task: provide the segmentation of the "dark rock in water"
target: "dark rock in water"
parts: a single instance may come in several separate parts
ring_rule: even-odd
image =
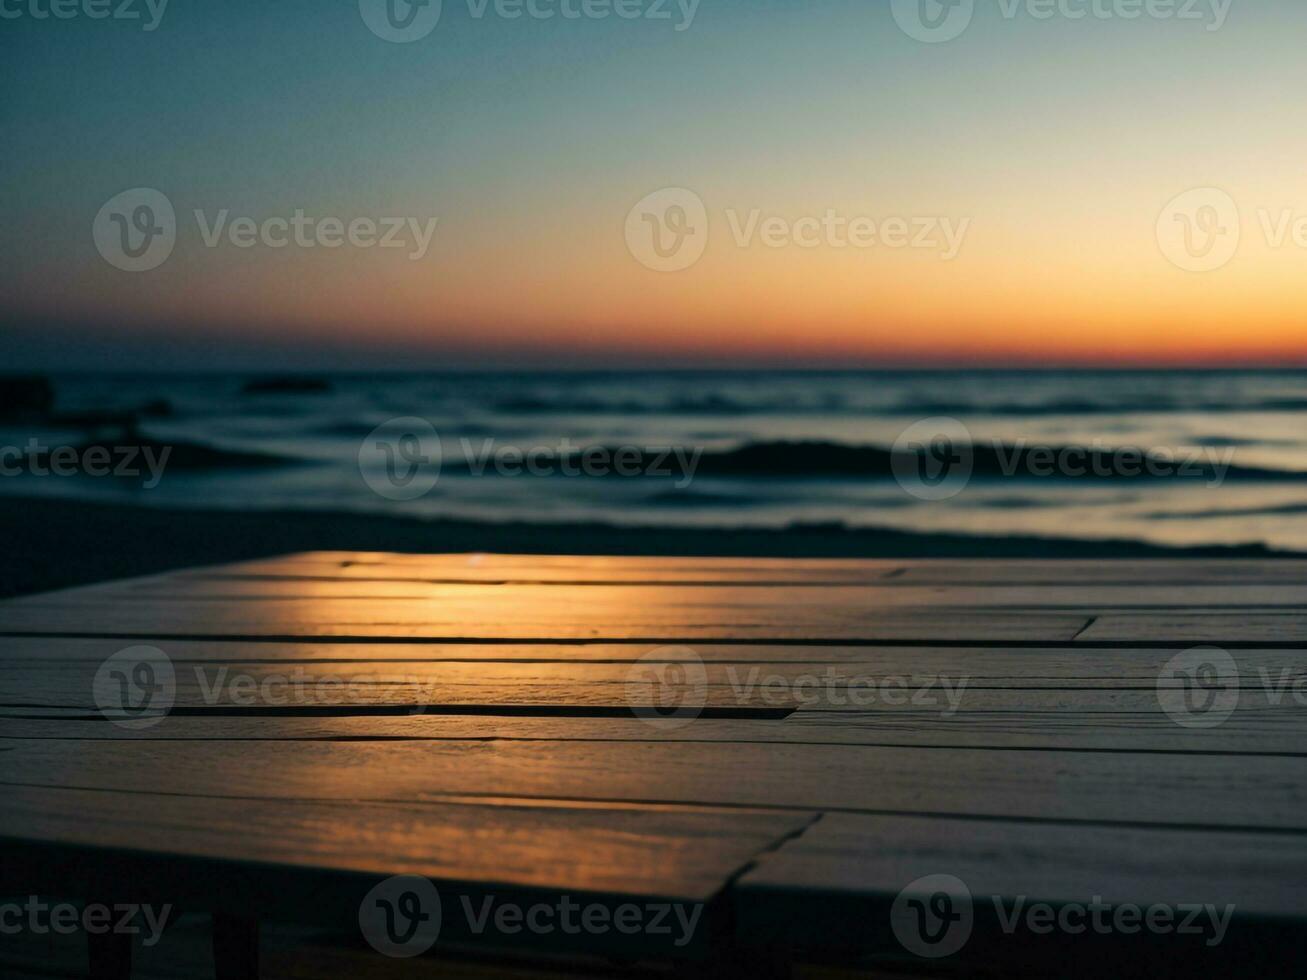
[[[323,379],[298,377],[273,377],[249,380],[242,388],[244,394],[317,394],[331,392],[331,385]]]
[[[54,387],[48,379],[40,376],[29,377],[0,377],[0,419],[11,420],[21,420],[40,419],[49,413],[53,408],[55,397]]]
[[[140,408],[140,413],[143,417],[154,418],[169,418],[173,416],[174,412],[172,404],[167,399],[157,399],[148,402]]]

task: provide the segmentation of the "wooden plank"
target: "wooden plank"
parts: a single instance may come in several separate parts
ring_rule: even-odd
[[[1307,560],[1287,559],[1120,559],[1116,560],[964,559],[905,560],[892,580],[906,585],[929,584],[982,585],[1042,585],[1046,584],[1089,585],[1124,584],[1153,585],[1238,585],[1271,584],[1300,585],[1307,582]]]
[[[732,566],[644,567],[585,567],[510,565],[393,566],[389,565],[270,561],[243,563],[211,569],[176,573],[178,577],[194,581],[213,580],[294,580],[514,584],[655,584],[686,585],[731,584],[747,586],[755,584],[804,585],[835,584],[853,585],[881,583],[897,571],[893,564],[875,568],[816,568]]]
[[[1251,646],[1263,645],[1296,646],[1307,645],[1307,612],[1269,613],[1265,612],[1225,613],[1201,613],[1177,610],[1163,613],[1114,614],[1100,616],[1075,639],[1083,643],[1133,644],[1141,643],[1204,644]]]
[[[519,696],[538,703],[566,703],[565,691],[575,691],[577,704],[645,703],[641,689],[650,676],[647,663],[451,661],[344,661],[274,662],[234,659],[221,662],[173,661],[179,703],[231,703],[281,700],[287,703],[409,703],[510,703]],[[1184,688],[1184,678],[1164,672],[1163,658],[1141,658],[1140,666],[1123,668],[1122,676],[1105,678],[1076,674],[1072,655],[1043,665],[1039,684],[1027,684],[1018,671],[987,672],[982,658],[974,666],[959,658],[938,658],[935,665],[953,668],[935,673],[931,663],[905,663],[901,674],[890,664],[832,662],[703,664],[700,685],[714,704],[801,706],[814,708],[921,709],[944,706],[1053,710],[1081,705],[1101,705],[1103,710],[1144,710],[1159,688]],[[94,707],[93,688],[101,661],[0,661],[0,704],[38,704]],[[1249,701],[1291,704],[1307,696],[1307,666],[1295,653],[1266,653],[1246,661],[1239,650],[1242,673],[1230,685],[1250,691]],[[250,654],[252,645],[235,644],[229,655]]]
[[[410,568],[530,568],[667,570],[718,570],[747,573],[757,569],[788,570],[819,570],[836,569],[867,572],[892,572],[909,564],[898,559],[704,556],[680,556],[568,555],[485,553],[424,553],[345,551],[308,551],[213,567],[240,568],[255,564],[317,564],[390,566]]]
[[[1078,647],[854,646],[827,645],[715,644],[708,641],[688,648],[707,665],[762,666],[789,676],[832,668],[850,674],[967,676],[974,686],[1067,688],[1151,685],[1174,652],[1155,649]],[[540,670],[560,670],[565,664],[615,665],[676,660],[684,656],[684,646],[620,643],[395,643],[257,642],[174,640],[161,646],[175,664],[278,663],[292,667],[298,663],[404,664],[409,662],[538,665]],[[0,637],[0,665],[15,667],[77,662],[97,664],[130,645],[147,643],[147,636],[113,639],[36,636]],[[1237,660],[1244,673],[1254,682],[1288,672],[1293,679],[1307,675],[1307,652],[1276,649],[1238,651]]]
[[[1028,585],[1059,584],[1307,584],[1307,561],[1300,559],[1196,559],[1060,560],[1026,559],[827,559],[576,556],[469,554],[430,555],[350,552],[310,552],[198,570],[192,574],[311,575],[345,578],[427,578],[440,580],[633,581],[659,582],[692,575],[696,581],[803,581],[814,577],[834,581],[847,579],[906,584]]]
[[[1026,818],[1036,820],[1307,830],[1307,759],[1292,757],[877,747],[819,745],[714,743],[712,752],[687,752],[681,743],[495,742],[321,743],[78,741],[74,752],[57,742],[15,740],[0,752],[0,782],[11,785],[90,788],[266,799],[304,799],[436,801],[453,797],[580,800]]]
[[[730,568],[902,570],[986,570],[1040,572],[1046,569],[1061,570],[1078,578],[1104,568],[1149,573],[1159,569],[1192,571],[1202,574],[1218,571],[1248,575],[1266,571],[1293,570],[1307,573],[1307,559],[1292,557],[1215,559],[1209,558],[1067,559],[1021,558],[889,558],[665,555],[589,555],[471,552],[433,553],[327,550],[298,552],[252,560],[261,563],[310,563],[349,565],[366,564],[416,567],[649,568]]]
[[[317,568],[343,573],[382,567],[403,573],[398,578],[276,575],[245,575],[240,564],[193,571],[185,570],[70,589],[29,598],[26,602],[114,601],[163,597],[219,600],[255,598],[438,600],[452,604],[499,600],[507,589],[527,604],[542,605],[565,601],[583,584],[589,604],[627,606],[637,601],[675,608],[760,605],[785,606],[811,604],[813,587],[821,587],[822,604],[892,609],[931,606],[1116,609],[1164,607],[1301,607],[1307,599],[1307,576],[1287,582],[1152,583],[1129,562],[1121,562],[1126,583],[1107,584],[1067,576],[1066,571],[1102,570],[1105,563],[1025,563],[1033,576],[1040,567],[1047,572],[1035,583],[1007,584],[978,577],[962,584],[946,582],[913,583],[907,573],[917,568],[897,568],[866,584],[814,579],[780,584],[749,572],[785,572],[785,565],[715,564],[743,580],[681,584],[668,578],[645,584],[595,580],[477,580],[425,579],[408,574],[413,569],[464,566],[465,556],[395,556],[402,564],[315,562],[310,556],[262,562],[267,569]],[[588,559],[577,572],[602,574],[609,565],[637,575],[650,564],[644,559]],[[493,562],[476,564],[475,570],[496,576],[534,570],[530,555],[525,560],[491,556]],[[554,558],[540,572],[572,575],[572,559]],[[943,562],[930,565],[935,572],[964,568],[957,563]],[[823,575],[821,568],[804,568],[805,572]]]
[[[728,668],[714,667],[714,677],[691,678],[663,685],[655,668],[642,665],[581,664],[431,663],[384,664],[322,663],[288,665],[236,661],[222,664],[185,664],[172,667],[166,707],[173,710],[244,708],[251,710],[314,708],[364,709],[384,706],[431,707],[437,711],[476,707],[504,710],[516,707],[548,707],[584,713],[585,709],[612,708],[629,715],[633,709],[657,707],[673,700],[709,710],[772,709],[774,713],[793,710],[799,703],[773,685],[762,686],[734,676]],[[0,666],[0,706],[41,706],[81,708],[93,711],[106,699],[118,696],[113,680],[104,676],[96,663],[76,662]],[[836,702],[840,699],[838,682],[831,682]],[[797,665],[789,665],[791,673],[803,672]]]
[[[1061,659],[1067,663],[1067,685],[1079,676],[1092,683],[1109,684],[1114,677],[1147,679],[1157,651],[1104,651],[1068,648],[906,647],[876,646],[716,644],[696,643],[691,649],[706,664],[854,664],[888,673],[931,672],[960,672],[1001,682],[1004,678],[1027,677],[1033,686],[1050,677],[1064,674],[1050,665],[1048,676],[1041,666]],[[257,642],[173,640],[166,643],[166,652],[175,663],[304,662],[402,663],[412,661],[440,662],[587,663],[631,664],[646,658],[654,661],[680,655],[680,648],[654,644],[608,643],[391,643]],[[37,636],[0,636],[0,663],[100,662],[135,642],[146,643],[146,636],[117,639]],[[1248,651],[1247,656],[1260,656],[1269,669],[1297,665],[1303,659],[1278,651]],[[1138,670],[1130,667],[1139,658]]]
[[[351,803],[347,799],[275,798],[242,800],[13,786],[0,795],[0,837],[7,841],[137,851],[145,840],[156,854],[293,868],[338,870],[370,875],[417,874],[439,882],[492,882],[507,886],[708,900],[744,865],[816,817],[810,813],[627,806],[590,807],[552,803],[533,805]]]
[[[1079,695],[1131,694],[1184,686],[1184,679],[1165,671],[1174,655],[1167,651],[1096,651],[1082,667],[1075,651],[982,650],[965,654],[945,648],[899,650],[885,659],[874,658],[877,648],[861,662],[839,661],[722,662],[700,659],[694,647],[678,647],[622,662],[599,661],[323,659],[279,660],[257,657],[261,644],[228,643],[224,660],[196,660],[177,655],[180,644],[149,648],[167,654],[178,680],[196,698],[209,691],[228,698],[231,686],[286,689],[288,697],[312,695],[314,686],[323,688],[324,703],[381,702],[390,694],[417,704],[409,688],[425,688],[456,693],[458,701],[489,704],[518,690],[544,701],[558,700],[558,691],[578,690],[579,703],[603,703],[615,696],[621,701],[661,663],[702,665],[702,687],[733,692],[743,705],[773,696],[778,706],[794,703],[820,707],[888,707],[942,703],[946,695],[1001,691],[1029,692],[1031,707],[1047,703],[1046,695],[1063,691],[1069,702]],[[103,659],[0,659],[0,703],[11,698],[39,699],[30,703],[54,703],[49,697],[85,706]],[[1298,651],[1238,651],[1230,659],[1239,672],[1230,685],[1266,694],[1266,699],[1290,701],[1307,679],[1307,663]],[[458,693],[458,688],[481,689],[487,693]],[[133,649],[112,643],[113,653]],[[781,695],[792,690],[798,698]]]
[[[1030,900],[1086,901],[1095,894],[1112,901],[1236,903],[1244,912],[1262,915],[1286,914],[1307,920],[1307,893],[1300,885],[1307,873],[1307,836],[1179,829],[1065,827],[1060,825],[831,813],[800,835],[759,860],[739,882],[737,895],[763,888],[891,897],[919,876],[942,871],[961,877],[977,895],[1029,896]],[[1206,856],[1203,861],[1186,860],[1198,852]]]
[[[686,751],[703,751],[703,743],[723,742],[1031,749],[1053,749],[1302,755],[1307,749],[1307,714],[1297,703],[1244,707],[1213,728],[1181,727],[1159,711],[1032,710],[1023,704],[1014,710],[963,709],[951,717],[906,707],[852,711],[799,711],[783,719],[696,718],[692,724],[668,727],[650,726],[634,716],[612,718],[465,714],[272,716],[249,712],[211,717],[172,714],[147,729],[123,728],[86,709],[0,708],[0,738],[79,740],[331,740],[350,741],[451,740],[642,742],[647,741],[690,743]]]
[[[251,915],[357,929],[363,900],[392,875],[417,875],[435,884],[441,940],[507,946],[672,953],[702,951],[720,925],[713,901],[730,879],[760,854],[809,824],[816,814],[622,807],[356,804],[330,802],[204,799],[162,795],[12,787],[0,799],[0,859],[8,886],[32,887],[36,878],[57,894],[88,895],[113,882],[134,901],[162,899],[220,914]],[[547,935],[498,926],[495,916],[478,932],[477,916],[487,905],[547,903],[556,908],[564,898],[578,907],[599,904],[610,916],[623,903],[684,905],[686,928],[680,935],[552,928]]]
[[[697,605],[735,606],[744,603],[766,603],[780,607],[811,603],[869,608],[968,607],[1039,609],[1219,608],[1307,607],[1307,585],[1033,585],[1011,586],[905,585],[854,586],[820,582],[809,585],[755,583],[748,588],[735,584],[704,584],[692,590]],[[54,602],[83,600],[157,602],[161,598],[245,601],[276,598],[346,600],[350,599],[470,602],[496,597],[502,590],[525,589],[529,603],[562,602],[582,588],[589,603],[624,606],[652,598],[655,604],[680,604],[689,600],[692,591],[680,585],[547,584],[509,585],[399,581],[158,577],[133,583],[85,587],[43,597]]]
[[[977,893],[1069,903],[1098,882],[1119,901],[1183,901],[1238,886],[1239,921],[1265,950],[1294,945],[1262,927],[1271,918],[1307,921],[1306,900],[1282,894],[1300,880],[1307,829],[1307,718],[1293,694],[1305,678],[1307,563],[823,562],[340,553],[307,555],[137,579],[0,604],[0,705],[0,864],[35,883],[190,887],[244,914],[263,901],[341,920],[356,914],[361,886],[414,863],[453,889],[527,894],[679,895],[709,902],[727,923],[720,890],[756,861],[733,898],[749,944],[770,945],[809,919],[834,949],[843,920],[863,930],[839,956],[882,955],[888,933],[879,917],[902,886],[892,875],[918,867],[975,877]],[[165,647],[178,673],[177,712],[148,729],[127,729],[96,717],[92,678],[105,658],[139,641]],[[629,713],[636,661],[685,640],[705,665],[703,696],[710,710],[795,707],[786,718],[700,717],[680,727],[651,726]],[[1180,726],[1162,709],[1156,688],[1177,648],[1208,643],[1232,646],[1241,675],[1238,708],[1217,728]],[[987,969],[1022,965],[985,946],[993,923],[984,921],[968,954]],[[392,717],[366,713],[431,706],[451,713]],[[1089,954],[1086,968],[1114,962]]]
[[[966,679],[968,689],[1075,689],[1154,688],[1175,650],[1083,647],[941,647],[760,645],[696,643],[688,649],[705,664],[706,682],[711,685],[767,684],[775,676],[788,681],[833,673],[836,678],[879,679],[902,677],[915,684],[938,678]],[[357,672],[406,673],[412,664],[424,671],[448,669],[451,680],[504,679],[506,672],[530,682],[619,681],[638,663],[678,662],[685,656],[686,647],[642,644],[353,643],[192,641],[163,641],[159,647],[181,671],[196,666],[208,671],[226,664],[258,664],[286,672],[342,664]],[[148,637],[100,638],[0,637],[0,674],[79,663],[94,668],[126,647],[149,644]],[[1307,674],[1307,651],[1240,649],[1233,652],[1243,688],[1284,691],[1288,701]]]
[[[972,925],[926,922],[929,929],[940,925],[939,949],[958,947],[941,964],[1032,970],[1042,963],[1059,976],[1071,971],[1099,977],[1118,968],[1170,972],[1166,958],[1184,953],[1184,970],[1221,963],[1245,969],[1277,963],[1284,967],[1297,957],[1296,944],[1283,942],[1307,920],[1307,896],[1300,884],[1307,872],[1307,840],[1300,836],[1168,829],[1103,828],[832,814],[763,858],[732,888],[740,933],[747,943],[792,942],[798,951],[845,960],[882,956],[928,963],[916,921],[897,896],[916,881],[929,891],[946,886],[938,876],[948,875],[954,914],[966,909]],[[1159,903],[1173,910],[1172,931],[1113,927],[1117,906],[1134,905],[1146,910]],[[1071,910],[1066,921],[1080,932],[1030,927],[1024,912],[1039,902]],[[1204,912],[1193,917],[1194,935],[1175,931],[1193,907],[1216,908],[1217,921]],[[1112,907],[1098,928],[1088,908],[1095,902]],[[1078,966],[1066,958],[1069,949],[1092,956]]]
[[[680,640],[852,641],[1067,642],[1090,622],[1085,615],[975,610],[891,612],[795,599],[790,607],[756,599],[757,589],[740,590],[755,597],[729,606],[701,602],[692,588],[683,595],[649,594],[603,604],[580,600],[570,588],[563,599],[535,600],[522,591],[494,590],[482,598],[468,601],[270,600],[229,603],[195,600],[162,600],[153,603],[61,602],[43,598],[11,600],[0,605],[0,634],[23,634],[208,638],[384,638],[437,641],[454,639],[675,641]]]
[[[707,665],[701,686],[657,690],[654,684],[632,682],[643,670],[620,664],[411,663],[374,665],[332,662],[295,665],[233,662],[176,664],[167,703],[157,706],[180,717],[219,712],[282,716],[298,711],[330,716],[373,713],[392,708],[439,716],[486,715],[513,719],[486,738],[511,734],[517,717],[561,716],[576,720],[602,713],[619,722],[589,735],[571,734],[568,724],[549,726],[545,737],[642,739],[649,726],[627,724],[653,705],[686,706],[691,724],[681,738],[717,740],[1172,751],[1239,751],[1298,754],[1307,743],[1302,666],[1255,678],[1248,670],[1231,716],[1214,729],[1179,724],[1159,698],[1158,680],[1135,687],[1006,689],[975,685],[965,673],[888,675],[845,664]],[[96,693],[97,663],[75,662],[0,667],[0,710],[14,717],[42,714],[38,709],[79,709],[86,718],[98,718],[103,698]],[[713,728],[712,724],[752,713],[749,723]],[[803,711],[790,725],[770,725],[798,707]],[[1167,688],[1182,689],[1182,679],[1159,674]],[[22,736],[11,724],[1,732]]]
[[[244,580],[420,583],[551,584],[781,585],[865,585],[918,588],[932,585],[1012,587],[1057,585],[1070,586],[1241,586],[1264,585],[1301,586],[1307,579],[1307,572],[1298,562],[1283,562],[1284,567],[1231,568],[1227,567],[1188,569],[1184,564],[1139,568],[1135,563],[1105,563],[1106,567],[1048,561],[1042,568],[981,564],[975,567],[944,562],[934,566],[851,568],[833,564],[829,567],[717,566],[658,567],[630,566],[595,567],[527,564],[439,565],[344,564],[297,561],[263,561],[172,573],[179,579],[195,581]]]

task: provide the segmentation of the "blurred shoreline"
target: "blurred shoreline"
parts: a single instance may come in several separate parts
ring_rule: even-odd
[[[1003,373],[935,372],[486,372],[470,374],[69,374],[0,378],[0,476],[4,495],[166,508],[348,513],[476,525],[590,525],[712,529],[733,528],[755,540],[757,529],[805,526],[868,528],[867,539],[885,539],[879,528],[897,528],[911,540],[935,535],[1130,540],[1175,547],[1263,545],[1307,552],[1307,371],[1091,372],[1045,370]],[[44,477],[65,456],[76,463]]]
[[[923,534],[891,529],[798,524],[783,528],[626,527],[599,523],[499,523],[313,511],[181,509],[9,496],[0,510],[0,596],[23,594],[162,571],[307,550],[363,550],[425,553],[454,552],[772,557],[1007,558],[1101,559],[1106,558],[1303,558],[1303,553],[1273,550],[1261,544],[1175,548],[1128,540],[1095,540],[1014,535]]]

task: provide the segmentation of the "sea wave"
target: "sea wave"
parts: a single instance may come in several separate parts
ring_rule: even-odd
[[[847,415],[861,417],[924,417],[937,416],[1027,418],[1148,414],[1307,413],[1307,398],[1258,398],[1213,400],[1153,399],[1092,401],[1083,399],[1055,399],[1037,402],[973,400],[902,400],[884,404],[861,402],[836,396],[818,400],[758,397],[743,399],[719,395],[709,395],[698,398],[675,398],[654,402],[618,399],[564,397],[552,398],[528,396],[499,399],[489,406],[495,413],[523,415],[729,416],[770,415]]]
[[[911,453],[879,445],[861,445],[824,441],[751,441],[727,450],[705,451],[699,447],[590,447],[559,453],[540,448],[532,453],[532,468],[543,475],[571,470],[598,475],[644,474],[650,476],[764,478],[850,478],[883,479],[914,472],[919,463],[965,467],[971,477],[983,479],[1100,481],[1157,480],[1307,482],[1307,472],[1237,465],[1211,451],[1193,447],[1088,446],[973,442],[968,445],[946,445],[947,458],[932,462],[922,453]],[[502,473],[490,458],[471,462],[452,462],[445,467],[450,473]],[[519,458],[514,458],[513,473],[529,473]]]

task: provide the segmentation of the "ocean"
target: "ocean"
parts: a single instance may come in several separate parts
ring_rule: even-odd
[[[55,410],[40,417],[0,422],[0,447],[6,447],[0,491],[158,506],[346,511],[483,520],[695,527],[780,527],[797,524],[892,528],[906,531],[1128,539],[1175,545],[1263,543],[1275,548],[1307,551],[1307,371],[1156,372],[863,372],[648,372],[317,375],[318,384],[251,384],[250,374],[52,376]],[[171,450],[158,475],[90,475],[88,466],[61,477],[32,464],[59,447],[92,445],[125,455],[130,446]],[[130,433],[107,420],[97,434],[88,413],[139,413]]]

